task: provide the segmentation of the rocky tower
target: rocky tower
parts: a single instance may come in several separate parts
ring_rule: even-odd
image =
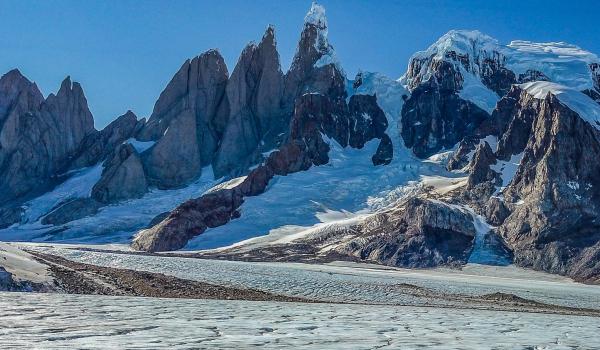
[[[281,70],[275,39],[274,28],[270,26],[266,31],[261,41],[258,45],[251,43],[244,49],[228,82],[226,90],[227,98],[230,108],[230,114],[227,126],[223,135],[217,155],[213,163],[216,177],[237,172],[245,172],[248,167],[262,160],[261,153],[277,147],[283,139],[281,134],[285,133],[289,120],[289,112],[284,109],[282,104],[284,76]]]
[[[36,86],[25,78],[17,71],[12,71],[1,78],[0,107],[4,112],[0,119],[0,190],[3,194],[0,204],[7,203],[27,195],[33,195],[47,189],[52,183],[51,178],[67,166],[84,138],[95,131],[93,124],[93,118],[90,112],[81,86],[77,83],[72,83],[69,77],[64,80],[57,94],[51,94],[44,101]]]
[[[161,188],[170,188],[183,186],[200,175],[203,166],[210,165],[212,161],[227,123],[228,115],[228,106],[225,93],[228,77],[228,71],[222,57],[218,51],[210,50],[195,58],[185,62],[161,94],[147,123],[136,137],[143,141],[156,141],[155,145],[142,155],[145,171],[150,183]]]

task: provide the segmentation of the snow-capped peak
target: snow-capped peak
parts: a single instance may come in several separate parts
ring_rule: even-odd
[[[322,67],[331,64],[335,65],[338,71],[345,75],[345,73],[337,56],[332,45],[328,42],[328,31],[327,20],[324,7],[315,1],[312,4],[310,9],[305,17],[305,24],[304,22],[305,29],[310,26],[316,28],[316,39],[314,43],[314,48],[321,56],[314,64],[315,67]]]
[[[479,52],[487,52],[498,51],[500,46],[499,42],[495,39],[476,30],[452,30],[445,34],[426,50],[415,53],[412,58],[428,58],[433,56],[438,59],[443,59],[447,53],[454,51],[457,54],[473,56],[479,56]]]
[[[314,25],[319,29],[325,31],[324,35],[327,35],[327,21],[325,13],[325,8],[319,4],[315,0],[312,4],[310,9],[306,15],[304,21],[306,25]]]

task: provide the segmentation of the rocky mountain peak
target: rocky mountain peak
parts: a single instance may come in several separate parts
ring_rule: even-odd
[[[325,10],[323,6],[313,2],[311,7],[305,18],[304,26],[301,34],[301,38],[294,57],[290,71],[301,69],[309,69],[313,67],[319,68],[330,64],[335,65],[337,70],[343,73],[341,66],[332,45],[328,42],[328,31],[327,20],[325,14]]]
[[[15,104],[20,104],[19,108],[23,110],[35,110],[44,99],[36,84],[27,79],[18,69],[14,69],[4,74],[0,79],[0,126],[9,113],[17,107]],[[17,101],[20,99],[20,103]]]

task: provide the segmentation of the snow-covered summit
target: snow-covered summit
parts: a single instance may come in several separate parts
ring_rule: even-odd
[[[592,66],[600,62],[598,56],[577,46],[563,42],[555,42],[541,43],[519,40],[512,41],[507,45],[501,44],[495,39],[476,30],[452,30],[445,34],[426,50],[415,53],[411,58],[411,63],[415,61],[428,61],[445,60],[454,63],[461,63],[462,68],[476,76],[480,76],[487,69],[483,64],[484,59],[492,60],[497,65],[513,72],[518,81],[522,75],[532,72],[538,72],[544,79],[582,91],[587,89],[594,88],[595,84]],[[416,81],[424,81],[423,76],[428,76],[428,64],[419,64],[419,72],[408,72],[401,80],[409,86],[416,78],[416,73],[422,77]]]
[[[543,99],[550,93],[557,97],[561,103],[565,105],[570,109],[578,114],[583,119],[600,131],[600,105],[585,94],[573,88],[551,82],[541,81],[537,81],[524,84],[521,85],[522,88],[535,98],[539,99]]]
[[[339,72],[345,75],[345,73],[333,47],[328,40],[328,25],[324,7],[315,1],[312,4],[310,9],[305,17],[304,25],[305,29],[310,26],[316,28],[316,38],[314,45],[315,50],[319,53],[320,57],[314,64],[315,67],[322,67],[331,64],[335,65]]]
[[[304,21],[306,25],[310,24],[315,26],[320,29],[325,31],[325,36],[327,33],[327,19],[325,13],[325,8],[321,5],[316,2],[313,2],[310,9],[306,15]]]
[[[451,30],[440,38],[426,50],[417,52],[411,57],[423,59],[432,57],[436,59],[443,59],[447,53],[452,52],[462,55],[468,55],[471,57],[478,57],[480,52],[486,52],[490,53],[494,51],[499,51],[500,45],[497,40],[476,30]]]

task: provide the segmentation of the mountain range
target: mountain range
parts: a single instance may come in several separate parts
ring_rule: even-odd
[[[101,130],[96,129],[81,85],[66,77],[57,93],[44,97],[36,85],[15,69],[0,77],[0,240],[103,243],[130,243],[133,249],[147,252],[195,250],[203,257],[260,261],[363,261],[398,267],[461,266],[469,262],[485,264],[512,264],[558,274],[596,284],[600,279],[600,58],[571,44],[514,41],[507,45],[477,31],[453,30],[410,59],[406,73],[398,81],[373,72],[362,72],[348,78],[329,40],[324,7],[315,3],[307,14],[290,70],[281,69],[274,28],[269,26],[259,42],[247,44],[230,74],[219,51],[212,49],[184,62],[160,95],[148,120],[128,111]]]

